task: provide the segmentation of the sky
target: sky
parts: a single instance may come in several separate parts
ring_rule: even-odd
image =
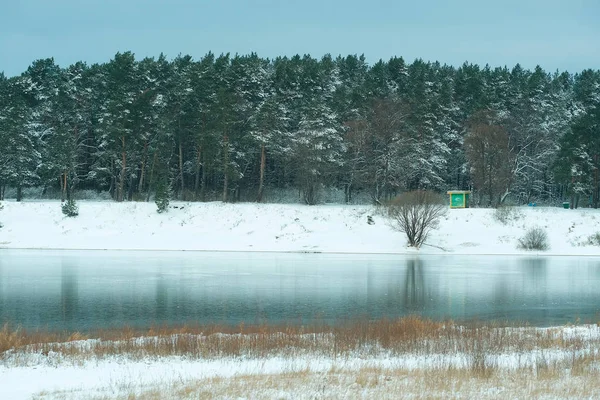
[[[550,72],[566,70],[575,73],[587,68],[600,69],[600,0],[395,0],[300,0],[61,0],[3,0],[0,10],[0,70],[8,76],[20,75],[34,60],[52,57],[62,68],[81,60],[89,64],[107,62],[118,52],[131,51],[139,58],[156,57],[162,52],[170,59],[180,54],[188,54],[198,60],[209,51],[216,53],[247,54],[255,51],[259,56],[271,58],[307,54],[319,58],[328,53],[332,55],[364,54],[369,64],[401,55],[408,63],[418,58],[458,66],[466,62],[482,65],[513,67],[517,62],[529,70],[538,65]]]

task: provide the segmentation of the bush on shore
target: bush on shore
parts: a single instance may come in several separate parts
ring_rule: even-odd
[[[524,236],[518,240],[518,247],[525,250],[539,250],[541,251],[549,249],[548,236],[546,232],[543,228],[537,227],[533,227],[526,231]]]

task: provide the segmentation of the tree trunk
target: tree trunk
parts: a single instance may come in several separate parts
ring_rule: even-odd
[[[260,171],[260,176],[259,187],[258,191],[257,202],[261,202],[262,200],[264,188],[264,178],[266,159],[265,147],[264,142],[261,146],[261,150]]]
[[[125,144],[126,146],[125,137],[123,136],[121,137],[122,149],[122,162],[120,178],[119,186],[118,191],[118,202],[122,202],[124,198],[124,187],[126,168],[126,157]]]
[[[572,190],[570,204],[570,209],[572,209],[574,208],[575,194],[573,191],[573,190],[575,186],[574,183],[575,179],[572,175],[571,180],[571,192]]]
[[[352,200],[352,183],[347,183],[345,186],[345,200],[346,204],[350,204]]]
[[[67,172],[65,172],[65,179],[64,184],[65,188],[66,198],[67,201],[71,200],[72,190],[72,183],[69,182],[67,178],[68,176]]]
[[[22,200],[22,185],[18,183],[17,188],[16,201],[19,202]]]
[[[64,171],[61,178],[61,202],[64,202],[65,200],[67,188],[67,173],[68,172]]]
[[[115,162],[114,157],[111,157],[110,174],[111,174],[109,190],[108,190],[112,199],[114,200],[116,199],[115,190],[116,185],[115,166]]]
[[[228,173],[229,153],[229,149],[228,136],[224,134],[224,150],[223,165],[224,177],[223,190],[222,201],[225,202],[227,201],[228,183]]]
[[[185,188],[184,184],[183,163],[183,158],[182,143],[180,139],[179,144],[179,166],[180,174],[181,194],[180,199],[184,201],[184,188]]]
[[[151,165],[149,185],[146,198],[146,202],[149,202],[150,198],[150,195],[153,182],[153,177],[156,163],[157,159],[157,152],[155,151],[154,153],[152,165]]]
[[[207,170],[207,164],[206,155],[203,156],[204,160],[202,170],[202,174],[200,190],[200,197],[202,202],[206,201],[206,190]]]
[[[128,192],[127,197],[128,201],[132,201],[133,200],[134,184],[133,174],[131,174],[129,179],[128,188]]]
[[[598,208],[600,192],[599,194],[599,177],[598,154],[595,154],[594,157],[595,164],[594,179],[594,183],[593,202],[593,206],[596,210]]]
[[[202,146],[199,146],[197,151],[196,166],[195,176],[194,191],[194,201],[198,201],[199,190],[200,184],[200,173],[202,166],[201,160],[202,152]]]
[[[145,170],[147,161],[148,151],[148,140],[146,140],[144,146],[144,151],[141,166],[140,177],[138,185],[138,192],[141,193],[143,192],[143,187],[145,175]]]
[[[493,176],[491,166],[490,166],[488,170],[488,192],[489,200],[488,207],[492,207],[493,206],[494,196],[492,177]]]

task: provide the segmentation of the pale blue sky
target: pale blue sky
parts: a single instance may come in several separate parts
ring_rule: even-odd
[[[58,64],[65,66],[81,60],[89,64],[109,61],[117,51],[133,51],[137,57],[156,56],[163,52],[171,59],[180,53],[189,54],[198,59],[209,51],[219,54],[227,52],[245,54],[255,50],[263,58],[308,53],[318,58],[329,52],[333,55],[364,54],[371,65],[381,58],[386,60],[393,56],[403,56],[409,63],[418,58],[459,66],[465,61],[484,65],[512,67],[518,62],[527,68],[533,68],[538,64],[548,71],[563,70],[578,72],[585,68],[600,69],[600,0],[449,0],[445,1],[423,0],[399,1],[371,0],[304,0],[292,1],[260,0],[253,1],[233,0],[208,1],[202,0],[3,0],[0,9],[0,70],[10,76],[21,74],[35,59],[54,57]]]

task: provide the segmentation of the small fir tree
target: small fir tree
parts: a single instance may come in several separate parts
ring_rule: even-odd
[[[79,212],[78,206],[75,201],[71,196],[66,202],[61,204],[62,212],[63,214],[68,217],[74,217],[78,216]]]

